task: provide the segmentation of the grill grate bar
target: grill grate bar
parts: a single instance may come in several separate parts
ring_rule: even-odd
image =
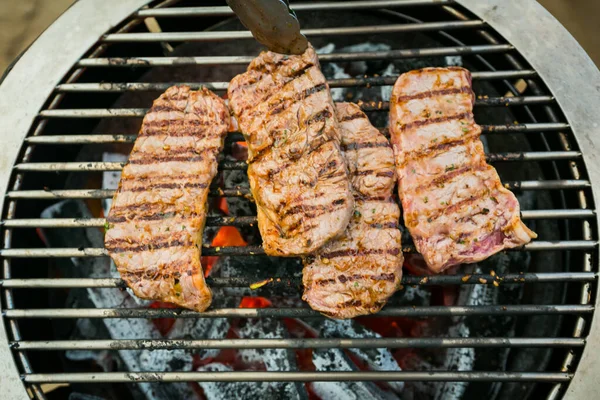
[[[10,219],[2,221],[1,225],[8,228],[72,228],[95,227],[103,227],[106,222],[105,218],[51,218],[45,219],[34,218],[30,219]],[[588,209],[550,209],[548,210],[525,210],[521,212],[522,218],[526,220],[531,219],[564,219],[566,218],[579,219],[591,218],[595,216],[595,211]],[[227,216],[220,217],[214,216],[208,216],[206,220],[206,226],[235,226],[239,227],[257,224],[257,218],[252,216],[231,217]]]
[[[494,372],[468,371],[456,372],[426,371],[420,372],[406,371],[396,372],[389,371],[317,372],[278,372],[270,371],[266,373],[262,371],[250,372],[120,372],[86,373],[25,374],[22,375],[22,380],[27,383],[102,382],[122,383],[141,382],[186,382],[190,381],[203,382],[273,382],[288,381],[301,382],[324,381],[436,381],[495,382],[568,382],[573,378],[573,373],[559,372]]]
[[[512,51],[514,46],[506,44],[488,45],[465,46],[411,49],[404,49],[385,51],[319,54],[319,61],[323,63],[330,62],[376,60],[385,60],[447,56],[498,53]],[[226,65],[247,65],[255,58],[251,56],[211,56],[207,57],[124,57],[90,58],[79,60],[78,67],[95,67],[166,66],[199,65],[207,66]],[[530,72],[535,74],[535,70]]]
[[[120,143],[133,143],[138,135],[124,134],[107,134],[101,135],[58,135],[36,136],[31,136],[25,139],[28,143],[33,144],[61,145],[66,144],[97,144]],[[530,124],[498,125],[481,125],[483,133],[522,133],[548,131],[554,131],[569,130],[570,126],[565,123],[534,123]],[[245,139],[237,133],[232,133],[227,138],[232,141],[241,141]]]
[[[452,4],[455,0],[373,0],[369,1],[347,1],[331,2],[295,4],[293,6],[294,11],[343,10],[348,10],[371,9],[393,7],[421,6],[432,5]],[[139,10],[135,15],[140,18],[153,17],[182,17],[215,16],[227,16],[234,15],[233,11],[227,6],[211,6],[207,7],[183,7]]]
[[[7,197],[13,199],[97,199],[112,198],[114,194],[114,190],[104,189],[73,189],[71,190],[29,190],[11,191],[7,193]],[[546,181],[505,181],[504,185],[507,189],[514,190],[557,190],[582,189],[590,187],[590,182],[586,180],[550,180]],[[251,198],[250,190],[246,188],[234,188],[232,189],[218,189],[210,194],[211,196],[232,197],[244,197]]]
[[[229,86],[229,82],[102,82],[98,83],[66,83],[56,86],[56,90],[60,92],[116,92],[163,91],[175,85],[179,86],[184,85],[196,89],[203,86],[212,90],[226,90]],[[398,78],[398,75],[394,76],[385,76],[362,78],[332,79],[328,81],[330,87],[334,88],[364,86],[392,86]],[[473,75],[473,79],[505,79],[528,78],[536,75],[534,71],[525,70],[523,71],[499,71],[479,73],[474,71]],[[480,99],[474,104],[479,105],[487,105],[488,100],[492,104],[501,103],[505,104],[507,99],[513,99],[513,97],[504,98],[500,98]],[[548,96],[530,96],[533,97],[541,97],[552,102],[552,97]]]
[[[388,33],[411,32],[421,32],[476,28],[481,28],[486,26],[485,22],[478,20],[471,20],[467,21],[449,21],[384,25],[306,29],[302,30],[303,34],[308,37],[321,37],[341,35],[383,34]],[[190,32],[132,33],[116,33],[105,35],[102,41],[106,43],[120,43],[127,42],[131,43],[148,42],[210,41],[222,41],[231,40],[254,39],[250,31],[242,30],[244,31],[212,31]]]
[[[143,117],[150,110],[146,108],[99,108],[93,109],[53,109],[40,111],[39,116],[45,118],[124,118]],[[525,96],[523,97],[503,97],[483,99],[478,99],[474,102],[476,106],[518,106],[540,104],[550,103],[554,101],[553,96]],[[389,110],[389,102],[383,101],[359,102],[355,103],[365,112],[376,111],[385,111]]]
[[[591,272],[566,272],[564,273],[534,273],[495,275],[484,274],[464,275],[445,275],[424,277],[420,276],[403,276],[401,283],[405,285],[451,285],[474,284],[485,284],[492,285],[495,281],[496,284],[531,283],[566,282],[592,282],[596,280],[598,274]],[[0,282],[0,286],[13,289],[34,288],[125,288],[125,282],[118,278],[40,278],[38,279],[7,279]],[[208,278],[208,282],[211,287],[241,287],[246,288],[256,282],[245,278]],[[267,288],[280,287],[301,287],[301,279],[284,279],[279,281],[274,280],[263,286]]]
[[[15,169],[19,171],[32,171],[45,172],[66,171],[77,172],[100,171],[121,171],[126,162],[107,162],[81,161],[79,162],[63,162],[41,163],[22,163],[15,165]],[[490,162],[529,161],[573,160],[581,158],[581,153],[577,151],[549,151],[545,152],[523,152],[486,154],[486,160]],[[221,170],[246,170],[248,165],[246,161],[228,161],[221,162],[219,166]]]
[[[506,97],[484,98],[477,98],[475,101],[475,106],[494,107],[519,106],[554,103],[554,97],[550,96],[524,96],[522,97]],[[389,111],[389,101],[372,101],[364,102],[359,100],[356,104],[365,112],[382,111]]]
[[[97,257],[108,256],[107,251],[103,248],[11,248],[7,249],[0,249],[0,256],[7,258],[43,258],[88,257]],[[563,250],[592,250],[596,248],[598,243],[593,240],[565,240],[563,241],[536,241],[528,244],[520,248],[512,249],[507,249],[507,251],[540,251]],[[263,255],[265,254],[261,246],[240,246],[212,247],[206,246],[203,251],[203,255],[208,256],[240,256]],[[415,253],[416,251],[413,245],[406,245],[402,251],[406,253]]]
[[[34,190],[14,191],[8,192],[7,197],[15,199],[97,199],[112,198],[115,191],[108,189],[76,189],[72,190]],[[251,197],[249,189],[218,189],[208,195],[212,196],[233,197]]]
[[[138,135],[114,134],[112,135],[108,134],[106,135],[59,135],[37,136],[33,136],[26,138],[26,142],[33,144],[51,144],[55,145],[74,144],[96,144],[119,143],[133,143]]]
[[[8,309],[3,311],[3,315],[8,318],[18,319],[35,318],[258,318],[262,317],[291,318],[325,317],[310,308],[225,308],[199,312],[181,309],[137,308],[122,309],[82,308],[47,308],[43,309]],[[591,305],[561,305],[521,305],[465,306],[423,306],[387,307],[375,315],[369,315],[364,317],[390,316],[411,317],[444,316],[464,316],[513,315],[528,315],[591,314],[595,308]]]
[[[434,347],[441,348],[463,348],[467,347],[476,348],[482,347],[505,348],[540,347],[565,347],[570,348],[581,347],[585,346],[585,339],[575,338],[467,338],[460,337],[452,338],[428,338],[327,338],[305,339],[234,339],[182,340],[109,340],[17,341],[11,342],[12,348],[20,350],[36,350],[45,351],[68,350],[93,350],[164,349],[262,349],[283,348],[288,349],[311,348],[315,349],[324,348],[424,348]]]

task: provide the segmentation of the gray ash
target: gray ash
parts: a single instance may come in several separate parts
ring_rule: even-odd
[[[275,400],[293,398],[295,397],[284,397],[287,393],[281,393],[278,388],[267,382],[198,382],[207,400],[228,400],[232,399],[245,400],[254,400],[258,399],[267,400]],[[211,363],[197,369],[198,371],[211,372],[229,372],[234,371],[232,367],[219,363]]]
[[[397,362],[394,358],[390,350],[385,348],[352,348],[348,350],[361,364],[363,368],[375,371],[402,371]],[[322,337],[331,338],[381,338],[382,336],[366,328],[354,320],[345,320],[341,321],[325,320],[320,331]],[[389,386],[397,393],[401,393],[404,388],[404,382],[389,382]]]
[[[370,382],[314,382],[310,384],[311,389],[320,397],[324,399],[348,400],[363,399],[388,400],[399,398],[389,393],[384,391],[374,384]],[[312,361],[315,366],[317,371],[358,371],[357,367],[341,349],[318,349],[313,351],[313,356]]]

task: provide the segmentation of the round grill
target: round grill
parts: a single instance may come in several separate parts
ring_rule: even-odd
[[[214,186],[203,255],[231,259],[245,266],[241,276],[216,274],[207,280],[220,300],[204,314],[132,301],[113,307],[99,307],[101,297],[127,296],[122,280],[99,268],[98,260],[108,260],[102,244],[103,208],[115,192],[104,185],[125,163],[115,155],[128,153],[142,118],[153,99],[173,84],[202,85],[223,95],[231,78],[244,69],[260,49],[227,7],[216,2],[198,7],[187,1],[118,0],[92,6],[90,2],[78,2],[21,57],[0,88],[1,132],[6,143],[1,168],[4,197],[2,223],[4,242],[0,253],[3,263],[0,365],[8,396],[46,398],[53,383],[106,387],[109,382],[117,394],[139,390],[151,399],[144,388],[145,382],[302,382],[331,381],[414,382],[415,394],[429,382],[464,382],[455,398],[574,398],[595,392],[590,374],[598,360],[589,341],[599,341],[594,329],[598,266],[597,218],[592,194],[600,184],[595,178],[599,163],[593,153],[598,130],[598,78],[598,72],[572,38],[538,4],[500,1],[392,0],[316,2],[293,5],[308,38],[320,51],[320,59],[331,88],[347,100],[356,101],[379,129],[386,134],[388,102],[385,94],[400,73],[426,66],[462,65],[472,71],[476,96],[475,118],[482,127],[488,162],[497,168],[504,184],[520,197],[523,220],[541,235],[533,243],[478,266],[467,266],[446,275],[425,277],[404,271],[403,288],[376,317],[381,325],[402,319],[428,323],[467,321],[468,333],[326,338],[271,337],[267,338],[162,337],[125,335],[118,338],[110,327],[92,339],[72,334],[82,324],[102,320],[126,321],[132,326],[149,319],[176,324],[185,319],[300,321],[311,327],[324,318],[297,301],[301,292],[298,264],[271,259],[282,268],[266,269],[255,259],[263,254],[255,229],[247,185],[236,180],[247,164],[234,155],[244,138],[231,132]],[[284,370],[209,371],[171,366],[150,371],[126,363],[106,373],[86,364],[63,364],[64,355],[76,353],[153,350],[148,354],[175,355],[182,351],[242,349],[389,349],[393,351],[474,349],[474,361],[467,368],[459,362],[433,370],[406,363],[401,371],[313,370],[300,367]],[[234,226],[250,241],[248,246],[208,245],[221,226]],[[457,298],[417,306],[404,301],[410,291],[458,294]],[[267,308],[242,308],[228,299],[243,296],[280,299]],[[218,198],[230,199],[231,214],[218,213]],[[552,59],[545,43],[528,43],[534,39],[562,45]],[[495,295],[491,302],[474,294],[479,289]],[[451,385],[424,398],[445,396]],[[407,237],[405,253],[415,253]]]

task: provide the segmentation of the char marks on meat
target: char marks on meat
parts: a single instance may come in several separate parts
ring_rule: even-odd
[[[474,121],[473,112],[474,94],[472,90],[470,73],[462,68],[427,68],[406,73],[400,76],[394,86],[391,100],[390,127],[399,183],[399,193],[402,203],[405,223],[413,238],[417,249],[423,256],[432,271],[438,273],[454,265],[480,261],[504,249],[522,246],[537,236],[521,222],[519,204],[513,193],[504,188],[495,169],[486,163],[483,146],[480,139],[481,129]]]
[[[357,105],[349,103],[337,103],[337,113],[342,129],[342,148],[349,170],[355,204],[353,216],[343,236],[326,244],[312,256],[305,257],[303,273],[304,293],[303,298],[314,309],[333,318],[349,318],[378,312],[397,288],[401,280],[403,257],[401,246],[401,233],[398,228],[400,213],[399,208],[392,195],[396,181],[393,152],[387,139],[371,125],[367,117]]]
[[[203,311],[211,304],[212,294],[205,282],[200,259],[201,240],[206,217],[208,188],[217,171],[217,157],[222,149],[230,118],[224,101],[208,90],[192,91],[188,86],[170,88],[156,100],[144,118],[140,132],[123,172],[107,218],[108,228],[105,238],[105,246],[116,264],[122,278],[138,297],[168,302],[199,311]]]
[[[258,224],[263,240],[263,248],[268,255],[281,256],[307,255],[321,247],[328,241],[342,234],[348,223],[354,207],[346,165],[339,149],[340,129],[327,83],[320,69],[315,50],[310,46],[302,55],[288,56],[271,52],[264,52],[251,62],[246,72],[237,76],[230,82],[228,93],[231,107],[248,144],[248,175],[252,192],[257,205]]]

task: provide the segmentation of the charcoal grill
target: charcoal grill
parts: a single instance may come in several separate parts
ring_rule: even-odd
[[[424,65],[436,66],[440,57],[460,57],[471,70],[478,88],[475,117],[478,121],[484,110],[509,109],[515,123],[483,123],[484,138],[494,142],[518,134],[529,147],[507,152],[490,151],[487,160],[497,166],[507,187],[520,193],[544,194],[548,200],[521,212],[527,223],[550,221],[556,229],[519,250],[546,262],[546,270],[527,272],[517,269],[501,276],[460,272],[427,278],[405,274],[403,286],[491,285],[495,282],[521,286],[529,294],[550,283],[561,292],[553,303],[527,302],[527,296],[517,304],[430,306],[415,307],[390,304],[378,316],[416,318],[513,316],[525,321],[548,315],[558,327],[553,335],[507,333],[501,337],[252,339],[206,339],[184,340],[136,339],[70,340],[59,333],[40,334],[36,321],[54,320],[60,323],[79,318],[99,319],[196,318],[323,318],[305,306],[260,308],[215,307],[203,313],[163,308],[61,308],[46,300],[76,289],[95,288],[118,291],[125,287],[118,278],[48,273],[56,260],[107,257],[103,247],[44,247],[34,232],[102,228],[104,218],[40,218],[41,209],[64,199],[97,200],[111,198],[113,191],[100,186],[97,173],[121,170],[123,163],[79,158],[81,148],[126,148],[136,137],[125,128],[138,125],[150,102],[137,100],[137,93],[157,93],[178,82],[223,91],[229,79],[200,81],[176,74],[175,81],[143,80],[148,70],[168,71],[182,68],[243,70],[254,52],[232,53],[231,43],[252,43],[249,31],[221,29],[233,17],[230,9],[216,1],[202,6],[185,1],[109,0],[104,2],[78,1],[29,48],[12,67],[0,85],[0,132],[4,148],[0,167],[3,241],[2,316],[0,320],[0,382],[4,398],[46,398],[47,383],[205,382],[269,381],[433,381],[520,384],[538,383],[526,391],[551,399],[594,398],[600,387],[596,374],[600,365],[596,352],[600,339],[596,310],[598,283],[597,217],[594,198],[600,195],[600,146],[600,74],[589,58],[565,29],[534,1],[468,0],[387,0],[315,2],[292,4],[300,16],[352,12],[380,18],[381,23],[346,26],[331,25],[304,30],[310,40],[385,36],[389,38],[435,37],[443,46],[418,47],[409,42],[385,51],[327,52],[320,57],[324,67],[334,62],[417,60]],[[151,372],[138,369],[124,372],[66,371],[56,366],[37,368],[44,356],[63,351],[277,348],[454,348],[549,349],[537,368],[525,369],[509,365],[496,370],[292,371]],[[372,88],[392,85],[397,76],[377,76],[368,74],[329,80],[332,88]],[[205,247],[203,255],[253,257],[263,252],[258,244],[244,247]],[[384,132],[386,99],[364,97],[359,104]],[[217,216],[210,216],[206,225],[247,227],[255,223],[255,216]],[[255,281],[246,277],[216,277],[208,280],[215,289],[245,289]],[[286,277],[263,286],[259,293],[298,291],[298,277]],[[544,179],[507,179],[514,169],[540,168]],[[211,54],[191,55],[176,51],[187,43],[221,49]],[[250,195],[244,187],[220,187],[212,194],[235,198]],[[219,165],[224,172],[244,169],[245,162],[226,160]],[[242,139],[239,134],[231,133],[227,146]],[[111,123],[125,130],[98,131]],[[77,188],[78,178],[84,175],[93,177]],[[405,252],[415,252],[409,243]]]

